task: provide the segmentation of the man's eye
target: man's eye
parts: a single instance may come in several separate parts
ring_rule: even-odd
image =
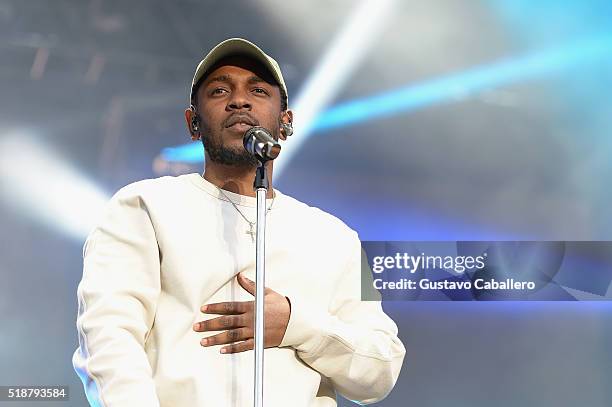
[[[265,94],[267,95],[267,91],[265,89],[261,88],[255,88],[253,91],[256,93]]]
[[[226,92],[226,90],[222,88],[216,88],[212,90],[211,94],[214,95],[222,94]]]

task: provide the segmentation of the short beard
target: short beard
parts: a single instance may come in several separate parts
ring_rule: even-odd
[[[224,165],[239,167],[253,168],[258,166],[259,160],[253,155],[248,152],[243,148],[230,148],[223,144],[221,136],[213,137],[211,128],[207,126],[203,126],[202,138],[202,142],[209,159],[213,162]],[[279,139],[278,130],[272,132],[273,139],[277,140]]]
[[[205,129],[202,135],[202,142],[209,159],[214,162],[219,164],[238,167],[247,167],[249,168],[258,166],[258,160],[243,148],[231,148],[218,141],[219,139],[211,135],[210,129]]]

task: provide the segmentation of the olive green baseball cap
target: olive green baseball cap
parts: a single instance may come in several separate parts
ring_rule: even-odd
[[[230,38],[216,45],[200,62],[197,67],[192,81],[190,95],[190,101],[193,106],[194,103],[196,90],[199,83],[213,66],[222,59],[230,56],[239,55],[247,56],[259,62],[269,71],[281,90],[281,96],[286,104],[288,104],[287,88],[278,63],[257,46],[250,41],[240,38]]]

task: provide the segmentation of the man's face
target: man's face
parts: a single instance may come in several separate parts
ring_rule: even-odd
[[[231,57],[220,61],[205,78],[198,90],[198,107],[202,129],[202,138],[208,159],[222,164],[240,166],[257,166],[257,160],[243,148],[243,135],[251,127],[260,126],[269,130],[274,138],[278,140],[281,111],[281,100],[280,91],[268,71],[255,61],[242,57]]]

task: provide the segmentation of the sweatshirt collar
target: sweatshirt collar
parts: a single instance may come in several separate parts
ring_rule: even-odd
[[[182,175],[185,177],[192,183],[213,197],[219,200],[228,202],[228,197],[236,205],[252,207],[256,207],[256,198],[235,193],[225,190],[221,193],[218,187],[203,178],[201,174],[197,173],[189,173],[191,174]],[[278,189],[274,188],[275,197],[273,207],[277,207],[284,200],[283,195]],[[266,206],[272,205],[272,198],[266,200]]]

